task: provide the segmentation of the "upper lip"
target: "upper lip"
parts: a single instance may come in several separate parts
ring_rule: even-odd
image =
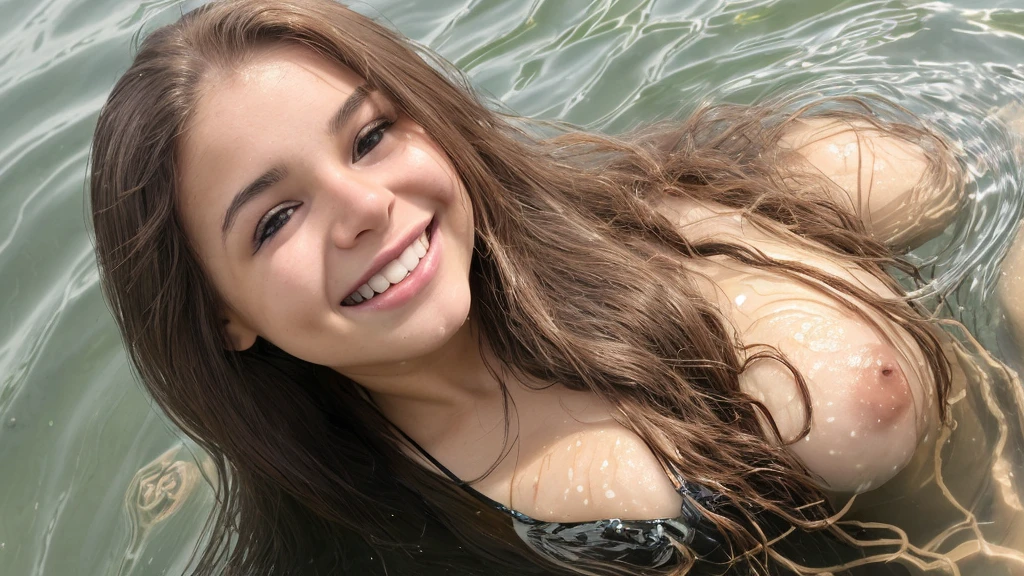
[[[378,253],[376,257],[371,261],[367,271],[345,294],[346,298],[356,292],[359,287],[367,283],[374,275],[379,274],[385,265],[399,257],[406,248],[421,235],[422,235],[430,225],[431,219],[426,222],[413,227],[410,230],[403,234],[387,248]]]

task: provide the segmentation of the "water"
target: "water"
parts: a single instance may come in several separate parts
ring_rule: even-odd
[[[183,8],[177,1],[71,0],[0,0],[0,121],[0,442],[0,571],[1,575],[180,574],[213,499],[202,478],[203,457],[181,441],[135,384],[99,289],[83,201],[89,140],[98,110],[117,76],[129,65],[133,35],[174,20]],[[355,4],[357,10],[382,19],[458,64],[482,93],[519,113],[580,124],[596,130],[619,132],[642,122],[685,114],[704,101],[752,102],[764,96],[797,89],[832,95],[854,91],[889,96],[941,128],[962,145],[975,178],[970,204],[954,227],[913,255],[940,289],[952,291],[948,311],[964,320],[999,358],[1020,368],[1020,356],[1007,343],[992,296],[999,260],[1024,209],[1021,166],[1010,154],[1014,141],[991,111],[1012,102],[1024,102],[1024,6],[1017,0],[807,2],[803,0],[569,0],[426,2],[375,0]]]

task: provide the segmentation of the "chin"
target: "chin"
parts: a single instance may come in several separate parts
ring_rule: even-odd
[[[444,306],[427,306],[416,313],[414,332],[403,338],[414,349],[408,351],[414,356],[424,356],[440,351],[458,335],[468,335],[471,303],[468,284],[444,295]],[[440,299],[435,299],[433,303],[438,304]]]

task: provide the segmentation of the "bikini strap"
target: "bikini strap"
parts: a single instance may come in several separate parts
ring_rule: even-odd
[[[520,521],[527,523],[536,523],[537,521],[524,514],[509,508],[485,495],[477,490],[453,473],[403,431],[395,427],[408,443],[413,447],[434,466],[459,487],[486,505],[496,509],[511,516]]]
[[[461,487],[468,486],[467,484],[443,465],[428,452],[423,448],[414,440],[403,431],[396,427],[396,429],[412,447],[413,447],[425,458],[440,471],[455,483]]]

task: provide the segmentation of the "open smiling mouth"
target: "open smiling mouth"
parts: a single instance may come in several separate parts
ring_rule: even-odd
[[[414,271],[428,251],[431,233],[433,229],[433,223],[430,224],[422,234],[418,237],[395,259],[385,265],[365,283],[341,302],[341,306],[354,306],[372,299],[377,296],[386,292],[392,287],[400,283]]]

